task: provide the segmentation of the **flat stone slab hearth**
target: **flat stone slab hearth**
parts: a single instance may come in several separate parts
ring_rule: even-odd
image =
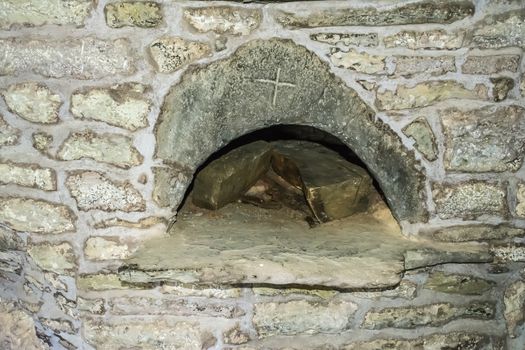
[[[123,282],[134,284],[156,283],[211,285],[242,285],[246,284],[289,285],[324,287],[343,289],[388,288],[398,284],[405,270],[451,262],[487,262],[492,260],[485,245],[468,243],[452,244],[410,239],[402,235],[398,226],[386,208],[380,208],[373,213],[356,215],[312,228],[295,212],[287,209],[267,210],[241,203],[233,203],[217,211],[206,211],[201,209],[183,210],[169,235],[147,241],[126,263],[120,270],[119,275]]]

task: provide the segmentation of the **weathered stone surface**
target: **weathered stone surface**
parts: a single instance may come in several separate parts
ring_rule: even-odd
[[[135,228],[142,229],[149,228],[156,225],[161,224],[167,226],[167,219],[163,217],[150,216],[141,219],[136,222],[126,220],[118,218],[112,218],[96,222],[93,226],[98,229],[103,228],[114,227],[118,227]]]
[[[130,256],[133,252],[133,248],[124,242],[123,242],[117,237],[91,237],[86,240],[84,250],[85,257],[90,260],[103,260],[120,259],[124,259]]]
[[[430,275],[423,287],[423,288],[432,290],[437,292],[467,295],[481,295],[490,290],[495,286],[495,282],[469,275],[450,274],[446,274],[442,272],[435,272],[430,274]]]
[[[521,243],[511,243],[507,244],[495,244],[490,247],[490,251],[494,256],[497,261],[510,262],[525,262],[525,244]]]
[[[78,171],[70,173],[66,181],[66,185],[72,196],[76,200],[78,209],[85,211],[92,210],[114,211],[119,210],[127,212],[136,211],[145,211],[145,202],[140,193],[128,181],[124,182],[118,182],[113,180],[98,172],[90,171]]]
[[[525,74],[523,74],[522,73],[520,81],[521,80],[519,88],[520,92],[522,97],[525,97]]]
[[[272,153],[272,148],[269,143],[262,141],[257,141],[235,149],[206,165],[195,177],[192,198],[193,203],[201,207],[215,210],[237,199],[251,187],[269,169]]]
[[[102,319],[88,319],[84,321],[83,333],[87,342],[94,346],[99,350],[111,350],[138,347],[145,350],[166,349],[176,349],[197,350],[206,349],[212,346],[216,341],[212,334],[202,330],[198,324],[186,322],[175,322],[167,320],[155,320],[151,321],[122,319],[110,322]]]
[[[455,332],[443,334],[434,334],[414,339],[380,339],[368,341],[357,342],[345,345],[340,349],[345,350],[367,350],[390,349],[417,350],[425,349],[479,349],[496,350],[496,348],[489,347],[484,348],[490,340],[488,336],[484,334],[464,333]]]
[[[395,328],[405,328],[409,329],[424,326],[439,327],[453,320],[461,318],[468,318],[485,320],[493,318],[495,313],[495,305],[488,302],[471,302],[470,304],[464,305],[454,305],[447,303],[439,303],[410,307],[393,307],[381,309],[373,309],[366,314],[363,324],[363,328],[372,329]]]
[[[346,330],[350,327],[351,318],[357,309],[357,305],[351,302],[345,301],[315,302],[311,302],[301,300],[280,303],[276,302],[263,303],[255,304],[255,308],[253,321],[260,338],[277,334],[286,335],[292,335],[304,333],[312,334],[319,333],[339,333]]]
[[[118,134],[97,134],[90,130],[86,130],[81,132],[74,132],[70,134],[61,146],[57,155],[58,159],[63,160],[77,160],[87,158],[97,161],[114,165],[121,168],[127,169],[131,167],[142,163],[143,157],[133,145],[131,138]]]
[[[511,337],[517,337],[517,327],[522,324],[525,319],[525,281],[521,280],[518,280],[509,285],[505,291],[504,298],[504,316],[506,320],[507,324],[507,331]]]
[[[278,12],[276,20],[284,26],[294,28],[307,28],[329,26],[372,26],[395,25],[429,23],[450,23],[468,17],[474,13],[474,5],[466,1],[449,1],[445,3],[427,1],[405,4],[399,6],[378,8],[372,7],[354,7],[336,8],[316,11],[304,16],[286,12]]]
[[[231,140],[258,129],[277,124],[295,124],[315,126],[338,137],[355,152],[378,181],[396,217],[401,220],[418,221],[425,220],[427,213],[424,203],[424,187],[420,167],[412,154],[405,149],[398,135],[373,116],[372,110],[361,101],[355,92],[347,88],[345,84],[331,73],[329,67],[314,54],[288,40],[254,40],[240,47],[232,57],[186,72],[179,83],[168,93],[156,128],[157,148],[156,156],[171,164],[178,164],[193,172],[204,160]],[[400,181],[388,181],[394,173]],[[213,85],[213,93],[209,92]]]
[[[324,299],[330,299],[339,293],[338,291],[325,289],[316,289],[284,288],[280,288],[258,287],[253,287],[252,290],[255,295],[262,296],[285,296],[292,295],[311,296],[318,297]]]
[[[454,184],[433,184],[433,195],[439,217],[443,219],[452,218],[474,219],[483,215],[495,215],[504,217],[507,215],[506,192],[505,188],[499,184],[480,181],[471,181]]]
[[[128,39],[104,40],[96,39],[92,37],[75,38],[56,40],[49,40],[18,38],[12,38],[0,39],[0,75],[20,75],[26,73],[31,73],[54,78],[95,79],[121,74],[130,76],[134,71],[134,58]]]
[[[355,46],[374,47],[378,45],[378,37],[376,33],[369,33],[365,34],[359,33],[318,33],[316,34],[311,34],[309,39],[316,41],[333,45]]]
[[[100,315],[105,313],[106,312],[105,301],[104,299],[90,299],[79,297],[77,297],[77,305],[78,309],[81,313],[84,312],[86,313]]]
[[[4,197],[0,202],[0,222],[17,231],[25,231],[37,233],[61,233],[75,230],[74,222],[76,218],[72,211],[66,206],[59,204],[31,198],[9,198]]]
[[[71,98],[71,113],[78,118],[102,121],[108,124],[124,128],[132,131],[148,126],[147,117],[152,103],[145,96],[146,86],[139,84],[128,83],[128,84],[117,85],[107,88],[92,88],[74,92]]]
[[[257,28],[261,21],[262,15],[260,9],[253,9],[234,7],[221,7],[212,7],[190,8],[185,9],[183,16],[186,21],[195,29],[200,32],[207,32],[212,31],[218,34],[222,34],[245,35],[249,34]]]
[[[141,2],[135,1],[124,1],[122,2],[106,4],[104,11],[107,25],[112,28],[120,28],[126,26],[131,26],[145,28],[150,28],[158,26],[162,20],[162,13],[160,4],[150,1]]]
[[[34,320],[28,314],[16,306],[12,303],[0,302],[0,323],[3,327],[0,327],[0,348],[7,350],[16,350],[20,349],[37,350],[49,349],[49,347],[45,345],[43,341],[39,339],[36,333]]]
[[[515,84],[514,79],[507,77],[500,77],[496,78],[491,78],[490,80],[493,85],[493,90],[492,94],[494,102],[499,102],[505,100],[510,90],[514,88]]]
[[[137,297],[116,297],[110,299],[108,303],[110,312],[114,315],[168,315],[191,316],[204,316],[231,318],[240,317],[246,313],[239,306],[230,304],[212,301],[204,299],[196,300],[188,300],[180,298],[159,298]]]
[[[50,147],[53,141],[53,136],[44,132],[36,132],[32,134],[32,144],[35,149],[44,154],[48,154],[49,150]]]
[[[474,110],[465,111],[455,108],[445,110],[440,114],[445,137],[445,146],[444,165],[447,170],[468,172],[509,171],[516,171],[522,166],[525,149],[525,108],[514,105],[501,107],[495,106],[489,106]]]
[[[415,141],[414,145],[418,151],[422,153],[425,158],[430,161],[436,160],[438,156],[438,151],[435,136],[428,122],[425,118],[418,118],[403,128],[403,132],[406,136],[411,138]]]
[[[175,208],[179,205],[183,198],[189,181],[191,181],[192,176],[189,171],[182,169],[178,169],[175,167],[156,167],[152,168],[154,175],[154,186],[152,196],[153,199],[159,206],[164,207],[170,206]]]
[[[171,73],[194,61],[209,55],[211,51],[211,47],[206,43],[194,41],[190,41],[177,37],[163,37],[153,42],[149,47],[149,52],[155,67],[159,72],[166,73]]]
[[[56,174],[54,170],[49,168],[43,168],[35,164],[16,163],[8,162],[2,162],[0,165],[0,174],[3,174],[0,178],[0,184],[14,184],[27,187],[32,187],[48,191],[53,191],[57,189],[56,178]]]
[[[520,55],[496,55],[492,56],[469,56],[461,67],[462,73],[467,74],[490,74],[499,73],[505,71],[512,72],[516,72],[519,66]]]
[[[424,107],[434,104],[438,102],[450,99],[479,99],[484,100],[488,99],[486,87],[482,85],[478,85],[472,90],[466,88],[463,84],[450,80],[434,81],[420,83],[410,87],[405,85],[399,85],[395,91],[387,90],[377,94],[376,106],[381,110],[395,110]]]
[[[476,244],[456,244],[452,247],[444,248],[438,250],[427,247],[425,247],[407,250],[404,254],[405,265],[405,269],[411,270],[428,266],[433,266],[448,263],[481,263],[492,262],[493,258],[489,251],[488,247]]]
[[[246,333],[242,331],[238,323],[236,326],[224,332],[223,331],[223,335],[224,343],[229,344],[237,345],[247,343],[250,339],[249,334]]]
[[[409,49],[441,49],[452,50],[462,48],[465,35],[463,32],[449,33],[443,30],[434,30],[432,31],[425,31],[421,32],[415,31],[404,31],[390,36],[386,36],[383,40],[384,44],[387,48],[401,47],[405,47]]]
[[[372,55],[354,50],[344,51],[338,48],[333,48],[330,52],[329,56],[332,63],[338,67],[350,69],[359,72],[370,74],[385,73],[385,57]]]
[[[492,225],[463,225],[461,226],[456,226],[440,229],[426,234],[431,236],[435,240],[450,242],[483,241],[486,240],[503,240],[521,236],[525,236],[525,230],[504,225],[490,226]]]
[[[516,198],[517,201],[515,211],[517,216],[524,217],[525,217],[525,183],[519,183],[517,187]]]
[[[199,288],[192,284],[186,287],[179,285],[167,285],[165,284],[160,287],[159,291],[162,293],[182,297],[201,297],[219,299],[237,298],[241,297],[241,288],[228,287],[220,288],[222,287],[212,288]]]
[[[22,118],[31,122],[46,124],[53,124],[58,122],[58,111],[62,102],[60,96],[52,91],[46,86],[42,84],[29,82],[30,83],[23,83],[10,85],[7,89],[1,92],[6,103],[10,111]]]
[[[409,77],[421,73],[428,74],[435,76],[446,74],[448,72],[456,72],[455,58],[451,56],[425,57],[426,56],[396,56],[394,60],[395,64],[395,75]]]
[[[396,288],[379,291],[352,292],[351,295],[361,298],[370,299],[376,299],[384,298],[395,299],[399,298],[408,299],[414,299],[417,295],[417,284],[406,280],[402,280],[400,284]]]
[[[9,29],[15,25],[32,26],[40,26],[45,24],[82,26],[93,9],[94,5],[93,0],[68,0],[67,2],[59,0],[5,0],[0,3],[0,29]]]
[[[489,17],[476,25],[470,34],[471,36],[471,46],[483,48],[497,48],[513,46],[523,47],[525,44],[525,9],[515,10]]]
[[[0,226],[0,251],[16,250],[20,250],[24,249],[26,245],[24,240],[14,231],[3,226]]]
[[[17,144],[19,139],[20,134],[20,130],[11,126],[4,120],[2,115],[0,115],[0,147],[4,146],[8,146]]]
[[[66,320],[54,319],[40,318],[39,320],[45,328],[51,329],[52,330],[57,333],[63,332],[71,334],[76,332],[77,330],[70,321]]]
[[[65,274],[76,269],[76,258],[72,246],[68,243],[64,242],[57,245],[45,243],[32,245],[28,247],[28,253],[38,266],[42,269],[60,274]]]
[[[122,284],[118,277],[118,275],[109,273],[100,273],[98,274],[86,274],[78,276],[77,281],[77,288],[81,290],[90,291],[112,290],[115,289],[129,289],[133,287],[128,287]]]

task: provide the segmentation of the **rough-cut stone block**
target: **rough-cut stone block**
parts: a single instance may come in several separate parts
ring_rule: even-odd
[[[520,92],[522,97],[525,97],[525,74],[522,74],[521,77],[521,81],[519,87]]]
[[[32,134],[32,144],[35,149],[44,154],[48,154],[49,153],[49,149],[53,141],[53,136],[44,132],[36,132]]]
[[[165,226],[167,225],[167,219],[163,217],[154,216],[150,216],[141,219],[135,222],[122,219],[117,217],[103,220],[98,222],[94,223],[93,227],[99,229],[103,228],[116,227],[135,228],[140,229],[144,229],[152,227],[161,224]]]
[[[447,170],[467,172],[516,171],[522,166],[525,149],[525,108],[514,105],[501,107],[495,106],[489,106],[474,110],[465,111],[455,108],[445,110],[441,112],[441,118],[445,139],[444,165]]]
[[[63,160],[77,160],[87,158],[97,161],[114,165],[121,168],[127,169],[131,167],[142,163],[143,157],[132,144],[132,139],[128,137],[118,134],[97,134],[90,130],[80,132],[71,133],[61,146],[57,155],[58,159]]]
[[[430,274],[430,275],[423,287],[423,288],[432,290],[437,292],[467,295],[481,295],[490,290],[495,286],[495,282],[469,275],[450,274],[446,274],[442,272],[435,272]]]
[[[506,217],[507,213],[506,191],[503,185],[488,182],[478,181],[472,181],[455,184],[433,184],[433,195],[439,217],[443,219],[456,218],[473,219],[483,215],[493,215]]]
[[[252,9],[233,7],[212,7],[190,8],[185,9],[183,16],[188,23],[199,32],[207,32],[212,31],[218,34],[248,35],[258,27],[261,21],[262,15],[260,9]]]
[[[56,174],[54,170],[49,168],[42,168],[35,164],[27,164],[7,162],[5,163],[0,163],[0,174],[3,174],[0,178],[0,184],[14,184],[27,187],[32,187],[48,191],[53,191],[57,189],[56,178]]]
[[[74,222],[76,218],[72,211],[66,206],[41,200],[28,198],[4,198],[0,199],[0,222],[17,231],[25,231],[37,233],[61,233],[75,230]]]
[[[319,33],[315,34],[311,34],[309,39],[316,41],[333,45],[355,46],[374,47],[378,45],[378,37],[376,33],[370,33],[366,34],[358,33],[353,33],[349,34],[345,33]]]
[[[515,210],[516,214],[517,215],[521,217],[525,217],[525,183],[522,183],[518,184],[516,196],[517,201]]]
[[[503,72],[503,71],[516,72],[519,66],[520,59],[520,55],[496,55],[492,56],[469,56],[461,67],[462,73],[467,74],[491,74]]]
[[[76,201],[79,209],[85,211],[91,210],[116,211],[118,210],[127,212],[136,211],[145,211],[145,202],[140,193],[128,181],[124,182],[115,181],[98,172],[90,171],[83,172],[78,170],[77,172],[70,173],[66,181],[66,185],[72,196]]]
[[[357,308],[356,304],[346,301],[312,302],[301,300],[280,303],[276,302],[264,303],[256,304],[253,318],[253,322],[260,337],[264,337],[272,335],[292,335],[304,333],[312,334],[319,333],[339,333],[349,328],[352,316],[356,312]]]
[[[8,350],[23,349],[40,350],[49,349],[37,335],[35,325],[33,318],[21,309],[16,307],[14,303],[0,302],[0,323],[3,327],[0,327],[0,343],[3,349]]]
[[[485,320],[493,318],[495,313],[495,305],[488,302],[473,302],[466,305],[454,305],[447,303],[439,303],[410,307],[391,307],[378,310],[374,309],[370,310],[365,316],[363,324],[363,328],[372,329],[395,328],[403,328],[410,329],[424,326],[439,327],[455,319],[466,318]]]
[[[13,25],[34,26],[41,26],[45,24],[82,26],[93,9],[95,2],[92,0],[70,0],[66,1],[60,0],[4,0],[0,2],[0,29],[10,29]]]
[[[428,74],[435,76],[442,75],[447,73],[456,71],[455,58],[451,56],[428,57],[422,56],[396,56],[394,60],[395,64],[395,75],[409,77],[419,73]]]
[[[384,298],[395,299],[400,298],[409,300],[414,299],[417,295],[417,284],[406,280],[402,280],[396,288],[379,291],[370,291],[356,292],[352,292],[351,295],[359,298],[370,299],[379,299]]]
[[[478,23],[471,32],[471,46],[483,48],[493,48],[491,49],[513,46],[523,47],[525,44],[525,9],[523,9],[517,11],[515,10],[489,17]]]
[[[7,89],[1,92],[9,110],[25,120],[36,123],[49,124],[53,124],[58,122],[58,115],[59,109],[62,103],[60,96],[52,91],[46,85],[30,82],[28,83],[23,83],[10,85]]]
[[[522,280],[518,280],[509,285],[505,291],[504,298],[504,315],[507,325],[507,331],[511,337],[517,337],[517,327],[522,324],[525,319],[525,281]]]
[[[170,73],[175,71],[192,62],[209,55],[211,52],[211,47],[206,43],[195,41],[190,41],[177,37],[163,37],[156,40],[149,45],[149,52],[155,67],[159,72],[166,73]]]
[[[374,26],[433,23],[450,23],[471,16],[474,12],[474,5],[467,1],[456,1],[438,2],[423,1],[391,7],[378,8],[374,7],[359,7],[331,8],[314,12],[307,15],[297,15],[293,13],[285,12],[278,12],[276,18],[278,22],[287,27],[296,28],[300,28],[304,27],[308,28],[330,26]]]
[[[76,259],[72,246],[68,243],[64,242],[56,245],[46,243],[31,245],[28,248],[28,253],[38,266],[42,269],[60,274],[65,274],[72,271],[77,268]]]
[[[490,247],[490,251],[496,260],[502,262],[525,262],[525,244],[521,243],[510,243],[508,244],[495,244]]]
[[[443,30],[434,30],[432,31],[425,31],[421,32],[417,31],[404,31],[390,36],[386,36],[383,40],[384,44],[387,48],[401,47],[405,47],[409,49],[441,49],[452,50],[462,48],[465,35],[463,32],[449,33]]]
[[[330,52],[329,57],[331,62],[338,67],[350,69],[358,72],[370,74],[385,73],[385,57],[372,55],[354,50],[344,51],[338,48],[333,48]]]
[[[84,250],[84,254],[87,259],[92,260],[98,260],[125,259],[130,256],[133,252],[133,248],[127,244],[120,241],[119,237],[91,237],[86,240]]]
[[[241,297],[242,288],[235,288],[227,286],[223,288],[219,287],[215,288],[200,288],[193,284],[186,287],[177,285],[169,285],[165,284],[160,287],[159,291],[164,294],[173,295],[181,297],[201,297],[219,299],[237,298]]]
[[[22,38],[12,38],[0,39],[0,75],[20,75],[30,73],[55,78],[96,79],[120,74],[129,75],[134,72],[134,57],[128,39],[104,40],[89,37],[84,38],[73,38],[57,40],[49,40]]]
[[[103,314],[106,312],[105,301],[104,299],[90,299],[79,297],[77,297],[77,307],[80,312],[99,315]]]
[[[99,274],[86,274],[78,276],[77,281],[77,288],[81,290],[88,291],[114,290],[117,289],[129,289],[133,287],[124,286],[119,279],[118,275],[109,273],[101,273]]]
[[[260,296],[269,296],[273,297],[278,296],[286,296],[293,295],[308,296],[312,296],[324,299],[330,299],[340,293],[335,290],[316,289],[284,288],[257,287],[253,287],[252,290],[255,295]]]
[[[158,26],[162,20],[162,14],[160,4],[155,2],[147,1],[142,2],[136,1],[125,1],[121,2],[107,4],[104,11],[107,25],[112,28],[120,28],[126,26],[131,26],[145,28],[150,28]]]
[[[450,80],[443,81],[435,81],[419,83],[411,87],[404,85],[399,85],[395,91],[387,90],[377,94],[377,99],[376,103],[379,109],[384,110],[395,110],[424,107],[434,104],[438,102],[450,99],[465,99],[484,100],[488,99],[487,90],[485,86],[477,84],[473,90],[467,89],[463,84]]]
[[[499,102],[505,100],[507,97],[509,92],[514,88],[515,84],[514,79],[507,77],[498,77],[494,78],[490,78],[490,80],[493,85],[492,97],[495,102]]]
[[[412,339],[379,339],[368,341],[362,341],[344,345],[342,349],[347,350],[358,350],[401,349],[405,350],[440,349],[479,349],[496,350],[496,348],[488,347],[484,346],[490,341],[488,336],[484,334],[466,333],[452,332],[454,333],[437,334],[433,334],[426,336],[422,336]]]
[[[439,241],[452,242],[481,241],[490,240],[503,240],[523,236],[525,237],[525,230],[520,228],[516,228],[505,225],[492,226],[490,225],[464,225],[460,226],[455,226],[441,229],[424,234],[429,235],[434,239]]]
[[[426,119],[422,118],[418,118],[404,128],[403,127],[403,132],[406,136],[411,138],[415,141],[414,145],[418,151],[420,151],[427,160],[432,161],[436,160],[438,156],[438,151],[434,133],[431,128]]]
[[[197,206],[215,210],[238,199],[243,194],[269,169],[272,152],[272,148],[269,143],[262,141],[256,141],[231,151],[207,165],[195,176],[194,185],[192,195],[192,200]]]
[[[71,113],[76,117],[86,119],[101,121],[108,124],[124,128],[132,131],[148,126],[147,117],[150,109],[151,103],[145,96],[146,86],[139,84],[128,83],[128,84],[117,85],[107,88],[92,88],[74,92],[71,98]]]
[[[20,130],[11,126],[3,119],[2,115],[0,115],[0,147],[4,146],[8,146],[17,144],[19,139],[20,134]]]
[[[176,208],[181,202],[184,196],[186,189],[186,187],[192,176],[187,170],[179,169],[172,167],[155,167],[152,168],[154,175],[154,186],[152,196],[153,199],[159,206],[164,207],[170,206]]]
[[[99,350],[106,350],[138,348],[151,350],[156,349],[174,349],[197,350],[206,349],[214,345],[216,341],[214,337],[209,332],[202,330],[198,324],[186,322],[175,322],[167,320],[154,320],[150,321],[140,320],[130,320],[126,318],[111,322],[101,319],[88,319],[84,321],[83,333],[87,342],[94,346]]]

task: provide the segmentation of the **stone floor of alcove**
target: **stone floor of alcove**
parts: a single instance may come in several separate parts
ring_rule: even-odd
[[[323,287],[345,289],[389,288],[398,284],[406,270],[450,262],[461,263],[487,262],[492,260],[485,245],[464,243],[447,244],[408,238],[402,234],[398,225],[384,204],[371,213],[357,215],[310,228],[300,213],[287,209],[274,210],[264,209],[247,204],[233,203],[217,211],[210,211],[194,208],[185,208],[179,213],[178,220],[165,237],[155,238],[144,243],[119,271],[121,281],[132,284],[159,283],[203,285],[246,285],[257,284],[283,286]]]

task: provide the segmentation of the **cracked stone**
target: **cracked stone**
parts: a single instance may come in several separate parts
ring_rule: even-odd
[[[1,92],[10,111],[22,118],[30,122],[46,124],[55,124],[59,120],[58,115],[59,109],[62,103],[60,96],[43,84],[35,83],[30,82],[10,85],[7,89]]]
[[[200,32],[207,32],[212,31],[218,34],[247,35],[259,27],[262,16],[261,11],[257,9],[253,9],[219,6],[219,7],[186,8],[184,12],[183,17],[193,28]]]
[[[172,73],[186,65],[209,55],[212,51],[210,46],[206,43],[195,41],[190,41],[177,37],[163,37],[150,44],[149,49],[150,56],[153,59],[155,68],[162,73]]]

